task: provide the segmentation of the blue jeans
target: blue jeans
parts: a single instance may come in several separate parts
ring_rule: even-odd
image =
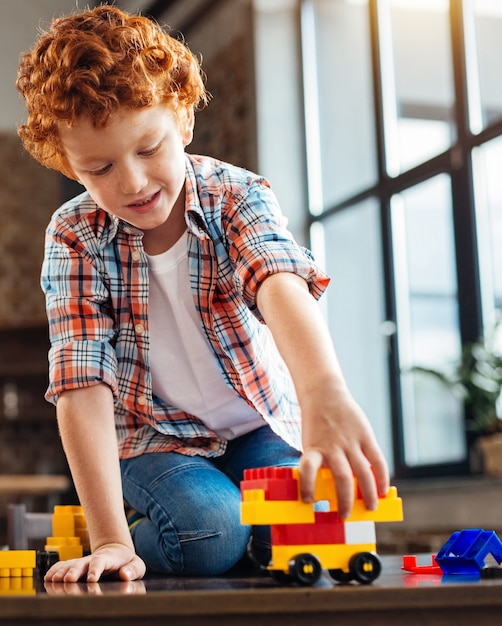
[[[253,529],[240,523],[240,481],[246,468],[270,466],[297,466],[300,453],[274,434],[268,425],[229,442],[225,455],[212,459],[197,456],[192,457],[174,453],[152,453],[121,461],[124,498],[131,507],[145,516],[131,531],[137,553],[145,562],[149,571],[180,576],[205,576],[221,574],[237,563],[245,553]],[[269,528],[257,527],[253,532],[253,539],[257,552],[269,547]]]

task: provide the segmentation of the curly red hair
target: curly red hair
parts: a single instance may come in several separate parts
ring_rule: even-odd
[[[129,14],[113,6],[106,5],[76,14],[55,19],[48,30],[39,37],[33,49],[23,54],[18,70],[17,87],[26,101],[28,113],[27,123],[19,126],[18,131],[24,146],[33,157],[44,166],[57,170],[73,178],[73,173],[66,160],[59,138],[58,125],[62,123],[73,125],[82,116],[89,116],[96,128],[104,127],[113,113],[124,107],[135,109],[169,102],[176,110],[183,109],[187,111],[200,110],[207,102],[208,98],[199,61],[184,44],[168,34],[155,22],[143,16]]]

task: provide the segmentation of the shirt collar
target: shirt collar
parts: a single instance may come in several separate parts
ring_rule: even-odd
[[[198,190],[196,174],[193,163],[188,154],[186,154],[186,158],[185,203],[185,215],[188,228],[197,236],[201,238],[209,238],[209,231],[204,213],[200,201]]]

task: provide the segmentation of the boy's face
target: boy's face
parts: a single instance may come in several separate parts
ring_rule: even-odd
[[[172,214],[175,207],[180,209],[177,213],[182,217],[184,206],[184,197],[180,195],[185,182],[185,161],[184,148],[192,141],[193,115],[188,115],[180,122],[170,107],[162,103],[153,107],[138,109],[125,109],[113,116],[105,128],[95,129],[88,118],[84,117],[73,127],[60,126],[61,142],[68,161],[80,183],[84,185],[93,199],[101,208],[146,232],[161,228]]]

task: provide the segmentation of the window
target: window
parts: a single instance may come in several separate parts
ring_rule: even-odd
[[[355,205],[349,210],[335,213],[325,220],[314,225],[313,247],[319,251],[320,247],[316,242],[320,236],[325,244],[325,266],[333,281],[327,292],[328,322],[342,368],[351,390],[366,413],[379,436],[379,441],[387,458],[392,458],[392,440],[390,416],[390,401],[387,389],[388,383],[388,329],[385,323],[385,307],[381,236],[379,220],[379,204],[373,197]]]
[[[473,132],[479,132],[493,124],[502,120],[502,82],[496,78],[499,72],[498,61],[502,54],[502,40],[500,36],[502,25],[502,3],[498,0],[464,0],[466,18],[467,44],[472,47],[467,59],[472,62],[468,64],[469,92],[471,104],[471,127]]]
[[[386,157],[385,169],[392,176],[411,168],[447,150],[456,138],[456,129],[453,123],[454,101],[453,68],[451,60],[451,43],[448,16],[448,3],[443,0],[431,2],[411,2],[407,0],[379,0],[378,5],[378,31],[382,64],[382,104],[384,111]]]
[[[392,197],[391,212],[395,275],[396,309],[400,360],[405,464],[410,467],[435,463],[461,461],[466,455],[463,422],[460,401],[432,378],[415,373],[412,368],[418,366],[447,370],[449,365],[460,357],[461,352],[453,232],[453,215],[451,197],[451,181],[447,175],[441,174],[423,183],[411,187]]]
[[[316,0],[303,3],[302,28],[304,95],[307,135],[308,163],[311,174],[309,180],[311,191],[311,212],[318,214],[337,203],[375,184],[378,178],[373,99],[373,80],[371,62],[371,42],[366,3],[358,4],[328,0]]]
[[[483,311],[485,315],[485,326],[488,330],[502,313],[502,179],[500,174],[502,170],[502,135],[492,141],[488,141],[474,151],[474,187],[476,191],[476,203],[478,246],[481,271],[481,290],[483,301]]]
[[[279,10],[289,15],[290,58],[301,65],[300,84],[292,98],[302,93],[305,142],[300,162],[304,183],[313,252],[322,256],[333,280],[325,305],[328,322],[350,388],[367,413],[396,476],[442,475],[469,472],[466,416],[460,401],[433,379],[415,372],[414,365],[448,370],[459,357],[462,345],[488,332],[502,306],[502,85],[498,63],[502,55],[502,2],[496,0],[271,0],[255,4],[267,6],[268,16]],[[264,109],[273,109],[282,96],[271,81],[264,82],[256,81]],[[273,151],[294,135],[280,122],[273,127]],[[267,154],[267,136],[261,136],[261,152]],[[274,182],[274,163],[264,173]],[[285,118],[299,108],[294,103]]]

